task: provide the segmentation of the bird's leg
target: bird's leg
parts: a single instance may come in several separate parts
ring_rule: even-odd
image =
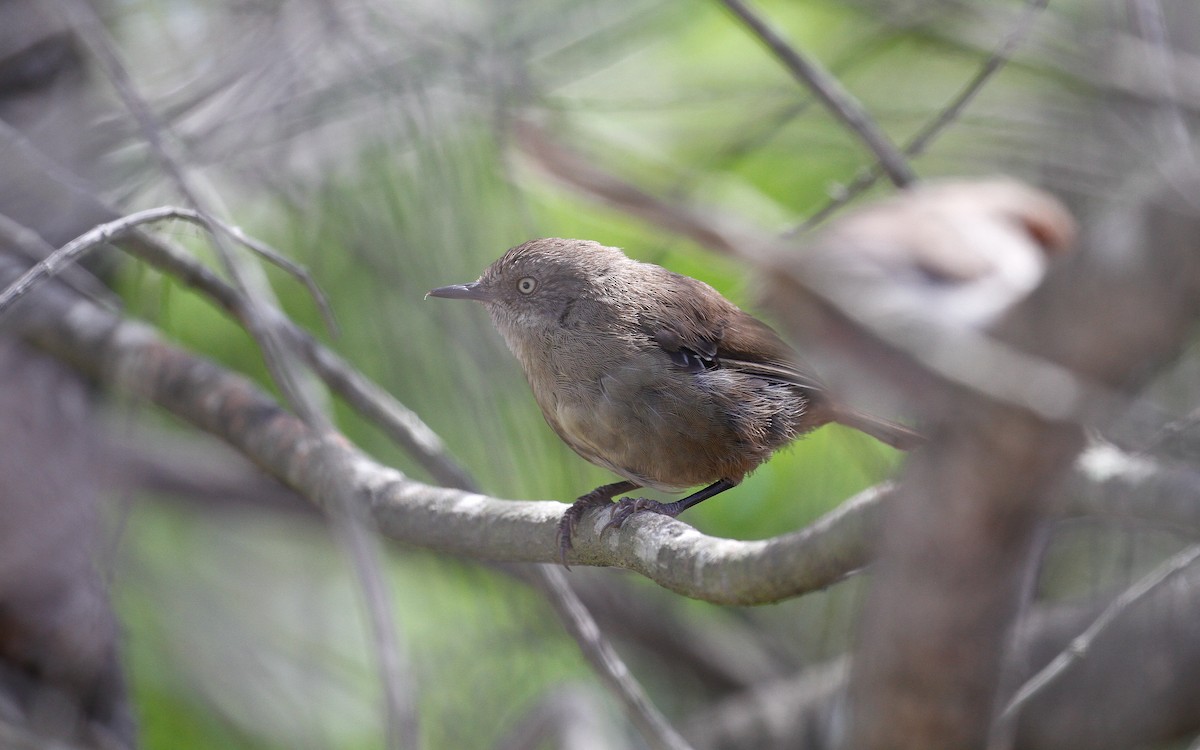
[[[585,512],[593,508],[610,504],[613,497],[622,493],[637,489],[639,485],[630,481],[622,481],[601,486],[578,498],[564,513],[559,523],[557,537],[560,553],[560,558],[565,568],[569,567],[566,562],[567,554],[571,547],[571,537],[578,523]]]
[[[729,479],[722,479],[678,501],[667,503],[662,503],[645,498],[623,498],[617,502],[611,519],[604,528],[620,528],[630,516],[643,512],[651,512],[673,517],[709,498],[736,486],[739,482]]]

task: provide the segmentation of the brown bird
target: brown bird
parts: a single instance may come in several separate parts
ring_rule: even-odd
[[[855,428],[899,449],[908,449],[922,440],[912,429],[852,409],[834,401],[819,380],[800,365],[796,353],[770,327],[746,313],[701,281],[626,257],[621,250],[585,240],[536,239],[510,249],[473,282],[433,289],[428,296],[474,300],[484,303],[493,322],[520,363],[545,418],[557,435],[582,457],[623,477],[624,481],[602,486],[578,498],[559,522],[559,544],[564,563],[575,525],[587,509],[608,504],[618,495],[644,486],[672,492],[700,485],[707,486],[676,502],[662,503],[643,498],[622,498],[607,526],[619,527],[633,513],[649,511],[672,516],[733,487],[778,449],[817,427],[834,421]]]

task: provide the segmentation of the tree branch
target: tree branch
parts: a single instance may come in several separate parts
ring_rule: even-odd
[[[126,252],[203,294],[235,320],[244,324],[247,316],[242,296],[210,269],[173,244],[136,228],[139,223],[169,218],[184,218],[208,226],[206,219],[190,209],[163,207],[109,220],[57,250],[12,222],[0,221],[0,237],[24,250],[27,255],[44,259],[45,264],[28,271],[0,295],[0,312],[7,306],[2,302],[24,278],[29,284],[27,291],[71,266],[67,260],[51,261],[57,255],[77,261],[107,241],[114,241]],[[289,337],[304,360],[328,386],[405,450],[436,480],[448,486],[474,491],[476,485],[469,475],[450,455],[439,437],[413,412],[377,385],[364,377],[334,352],[325,347],[276,308],[260,303],[260,309],[266,309],[282,332]]]
[[[20,309],[21,330],[29,339],[113,387],[152,402],[194,426],[219,437],[271,474],[323,508],[346,499],[336,496],[335,473],[346,473],[350,500],[369,512],[382,534],[396,540],[472,558],[514,562],[551,562],[557,560],[555,529],[564,507],[562,503],[509,501],[421,484],[365,456],[340,436],[324,451],[316,450],[317,435],[246,379],[163,341],[150,326],[122,319],[55,286],[40,289],[38,303]],[[848,502],[808,529],[764,542],[739,542],[708,537],[673,519],[658,516],[634,517],[620,533],[596,536],[604,514],[587,515],[578,533],[571,563],[611,565],[632,569],[679,593],[722,603],[764,603],[829,585],[865,562],[860,540],[881,487]],[[22,271],[14,262],[0,259],[0,276],[9,281]]]
[[[1111,602],[1100,615],[1057,656],[1036,674],[1025,682],[997,717],[993,733],[1004,741],[1009,738],[1021,709],[1059,678],[1075,663],[1085,658],[1097,639],[1115,620],[1164,583],[1200,559],[1200,545],[1191,545],[1165,561]]]
[[[224,440],[268,472],[319,505],[329,502],[326,475],[342,463],[352,472],[352,500],[368,508],[381,533],[401,542],[476,559],[513,562],[555,562],[559,553],[553,540],[563,503],[504,500],[421,484],[368,458],[343,439],[334,442],[343,459],[330,463],[312,450],[313,434],[246,379],[163,342],[151,327],[123,319],[52,285],[39,291],[38,305],[20,312],[28,338],[112,386],[142,396],[193,425]],[[578,529],[571,564],[621,567],[640,573],[668,589],[690,597],[726,604],[764,604],[824,588],[869,563],[869,538],[891,488],[884,485],[863,492],[804,529],[767,540],[744,542],[706,536],[681,522],[656,515],[636,516],[621,530],[597,536],[607,517],[603,512],[588,514]],[[1200,512],[1192,501],[1196,487],[1188,478],[1144,470],[1111,465],[1101,476],[1083,469],[1079,482],[1098,491],[1074,494],[1068,513],[1099,512],[1140,517],[1138,505],[1121,501],[1132,483],[1168,518],[1200,528]],[[0,277],[10,281],[22,271],[14,261],[0,261]]]
[[[626,711],[653,746],[659,750],[691,750],[691,746],[670,724],[654,705],[609,642],[603,635],[589,611],[571,588],[563,571],[553,564],[538,565],[538,574],[553,594],[548,599],[571,635],[579,645],[599,676],[614,694],[625,703]]]
[[[877,158],[879,164],[897,187],[905,187],[917,178],[907,162],[858,101],[842,87],[838,80],[816,62],[807,58],[788,42],[742,0],[720,0],[723,4],[755,34],[787,68],[795,78],[808,87],[820,101],[860,139]]]
[[[851,689],[855,715],[851,743],[856,747],[960,748],[985,743],[996,696],[1002,648],[1020,607],[1020,583],[1035,531],[1047,516],[1046,499],[1083,440],[1077,426],[1034,418],[1027,412],[951,388],[947,411],[940,411],[929,448],[910,461],[889,513],[874,586],[867,604]],[[1200,262],[1196,238],[1200,219],[1191,198],[1200,179],[1192,164],[1184,160],[1132,178],[1135,200],[1106,208],[1074,262],[1060,267],[995,329],[998,338],[1105,387],[1132,394],[1142,387],[1156,367],[1174,357],[1200,314]],[[805,321],[788,317],[793,328],[803,328]]]
[[[1174,575],[1172,585],[1152,587],[1135,605],[1123,609],[1107,626],[1096,631],[1085,658],[1063,673],[1059,682],[1033,696],[1019,717],[1014,746],[1017,750],[1118,750],[1131,747],[1151,747],[1194,734],[1200,727],[1200,693],[1194,675],[1200,664],[1200,631],[1195,626],[1194,611],[1200,599],[1200,576],[1195,565]],[[841,658],[812,666],[793,676],[754,686],[706,708],[684,727],[700,750],[827,748],[836,746],[839,716],[846,716],[845,694],[849,673],[847,660]],[[1030,611],[1019,623],[1013,645],[1006,653],[1006,669],[1025,680],[1044,669],[1107,609],[1103,601],[1096,602],[1044,604]],[[1137,685],[1135,690],[1113,690],[1113,685]]]
[[[921,128],[900,150],[905,157],[915,157],[921,155],[943,130],[955,121],[989,81],[1007,64],[1013,54],[1033,28],[1033,23],[1040,12],[1044,10],[1049,0],[1030,0],[1011,30],[954,98]],[[838,191],[837,195],[797,226],[788,232],[786,236],[795,236],[811,229],[875,184],[881,174],[878,165],[872,165],[863,171],[848,185]]]
[[[212,229],[212,220],[190,209],[166,207],[140,212],[99,226],[54,252],[40,245],[28,249],[45,258],[0,293],[0,313],[42,283],[68,268],[91,249],[119,237],[134,235],[139,256],[147,258],[161,270],[173,271],[202,290],[240,320],[249,314],[242,296],[189,256],[136,230],[139,225],[168,218],[184,219]],[[594,619],[558,570],[541,566],[534,575],[523,577],[545,594],[599,675],[625,704],[631,718],[654,745],[665,750],[685,750],[688,746],[646,696],[607,640],[601,635]],[[440,439],[417,418],[387,394],[323,348],[276,309],[264,305],[259,309],[271,312],[276,329],[292,336],[292,343],[331,377],[372,415],[385,417],[383,424],[399,430],[406,443],[417,443],[425,450],[417,455],[432,462],[435,475],[449,467],[458,471],[449,474],[461,489],[473,487],[473,480],[455,464],[441,446]],[[235,228],[222,226],[223,231],[271,260],[278,254]],[[43,245],[38,238],[9,231],[12,240],[20,244]],[[363,583],[377,589],[380,582],[373,577]],[[357,516],[362,509],[346,500],[347,506]],[[358,569],[365,571],[372,567],[363,560]],[[399,669],[395,662],[389,669]]]

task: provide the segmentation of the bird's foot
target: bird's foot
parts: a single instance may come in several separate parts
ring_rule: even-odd
[[[610,528],[620,528],[632,515],[647,512],[673,517],[705,500],[737,485],[740,479],[722,478],[708,486],[678,501],[663,503],[645,498],[622,498],[616,502],[609,522],[601,529],[601,533]],[[572,547],[571,536],[584,513],[593,508],[608,505],[614,496],[639,488],[631,480],[602,486],[579,498],[564,514],[558,526],[558,541],[561,561],[566,568],[568,553]]]
[[[599,487],[580,497],[565,511],[558,525],[557,534],[557,542],[560,554],[560,559],[564,567],[569,569],[567,562],[567,556],[572,547],[571,538],[578,524],[586,512],[594,508],[602,507],[610,504],[613,496],[636,488],[638,486],[631,482],[618,482]]]
[[[606,497],[596,497],[592,492],[577,499],[565,512],[558,523],[557,540],[561,561],[564,567],[569,569],[567,562],[567,556],[572,547],[572,536],[584,513],[594,508],[610,504],[612,498]]]
[[[679,502],[664,503],[645,498],[635,498],[625,497],[616,502],[610,521],[606,524],[603,530],[611,528],[620,528],[633,515],[646,512],[675,517],[684,510],[686,506],[681,507]]]

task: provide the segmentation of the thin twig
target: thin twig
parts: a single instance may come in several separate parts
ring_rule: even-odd
[[[141,225],[165,219],[178,217],[181,209],[168,206],[145,210],[97,226],[49,254],[30,268],[19,278],[0,292],[0,316],[20,299],[71,266],[89,252],[126,234]]]
[[[186,221],[208,229],[220,228],[252,251],[296,277],[304,284],[321,310],[327,324],[334,330],[332,313],[325,295],[304,267],[284,257],[265,243],[247,236],[241,229],[191,209],[173,206],[163,206],[137,212],[97,226],[46,256],[32,267],[23,277],[0,293],[0,314],[4,313],[11,305],[42,283],[59,274],[93,250],[127,236],[140,226],[160,221],[174,219]]]
[[[193,223],[210,230],[216,226],[220,226],[253,251],[277,264],[303,282],[323,310],[330,308],[322,291],[302,266],[279,256],[277,252],[259,241],[250,239],[239,229],[202,215],[197,211],[176,206],[164,205],[157,208],[138,211],[113,221],[98,224],[60,248],[49,253],[31,267],[27,273],[0,293],[0,314],[4,313],[18,300],[51,278],[57,276],[96,248],[123,238],[145,224],[175,219]],[[4,226],[4,233],[14,237],[10,227]],[[22,243],[28,245],[31,239],[26,235]]]
[[[1014,722],[1022,708],[1039,693],[1056,680],[1071,666],[1085,657],[1097,637],[1118,617],[1159,586],[1200,559],[1200,543],[1188,547],[1168,559],[1116,598],[1087,629],[1071,641],[1068,647],[1022,686],[997,718],[993,736],[1009,736],[1004,728]]]
[[[6,215],[0,214],[0,240],[7,244],[7,249],[36,264],[55,250],[36,232]],[[100,305],[113,310],[120,309],[120,302],[113,292],[84,268],[79,267],[64,275],[62,280],[68,286]]]
[[[1047,7],[1049,0],[1029,0],[1013,26],[975,74],[952,100],[906,144],[905,153],[911,156],[922,155],[934,139],[949,125],[960,117],[963,111],[977,96],[989,80],[1007,64],[1033,28],[1035,19]]]
[[[963,111],[977,95],[988,81],[1005,66],[1021,43],[1032,29],[1035,18],[1048,5],[1048,0],[1029,0],[1013,27],[972,78],[944,108],[921,128],[903,147],[902,152],[907,157],[920,156],[945,128],[958,119]],[[790,230],[786,236],[793,236],[808,230],[820,223],[838,209],[874,185],[882,174],[877,164],[864,169],[849,185],[842,188],[824,205],[798,226]]]
[[[790,102],[779,111],[765,115],[760,112],[748,113],[752,119],[739,129],[736,137],[700,165],[701,169],[712,172],[724,169],[756,152],[758,148],[777,136],[788,124],[808,111],[815,101],[812,97]],[[828,66],[830,73],[836,77],[847,74],[853,69],[873,62],[874,58],[896,44],[901,37],[898,31],[890,30],[886,32],[876,32],[839,52],[839,58]],[[695,185],[695,180],[684,175],[666,194],[676,194],[689,185]]]
[[[305,286],[318,308],[325,326],[331,337],[337,339],[340,335],[340,329],[326,295],[306,267],[288,258],[263,241],[245,234],[240,227],[227,224],[214,217],[206,217],[207,221],[214,223],[249,250],[293,276]],[[197,214],[198,219],[202,218]]]
[[[629,716],[652,746],[661,750],[690,750],[690,746],[655,707],[602,632],[591,614],[570,586],[563,571],[556,565],[537,565],[537,572],[549,601],[593,668],[613,693],[621,699]]]
[[[741,0],[721,0],[772,52],[796,78],[813,92],[837,118],[850,128],[877,158],[879,164],[897,187],[905,187],[917,178],[903,156],[868,114],[863,106],[827,71],[815,61],[804,56]]]
[[[1200,407],[1166,425],[1140,448],[1140,453],[1151,454],[1166,450],[1170,453],[1178,453],[1180,447],[1185,447],[1197,442],[1197,437],[1195,433],[1200,432]]]
[[[91,54],[97,66],[110,83],[164,172],[189,206],[206,217],[215,216],[215,212],[208,210],[200,192],[182,166],[183,162],[165,136],[167,130],[138,91],[113,42],[95,9],[84,0],[58,0],[71,26]],[[296,373],[290,365],[290,353],[274,333],[269,323],[257,314],[258,297],[251,292],[248,275],[241,258],[229,245],[230,237],[215,220],[213,226],[222,230],[205,234],[237,291],[246,297],[248,315],[246,328],[261,350],[268,370],[289,403],[306,421],[315,424],[328,423],[324,414],[301,387]]]
[[[594,162],[553,139],[540,125],[524,118],[512,122],[511,130],[515,145],[542,169],[578,191],[656,226],[689,238],[701,246],[732,257],[751,258],[750,249],[763,243],[764,236],[754,228],[720,212],[693,208],[652,195],[630,182],[597,166]]]
[[[276,308],[270,308],[269,313],[286,334],[293,339],[302,357],[330,389],[400,446],[437,481],[447,486],[473,491],[478,488],[467,472],[454,460],[437,434],[414,412],[356,370],[337,354],[327,348]],[[242,321],[245,313],[242,297],[213,271],[176,245],[132,226],[168,218],[190,219],[198,215],[188,209],[165,207],[151,210],[141,221],[136,213],[101,226],[130,224],[130,232],[114,233],[110,238],[116,247],[201,293],[235,320]],[[9,232],[9,227],[0,220],[0,232],[14,242],[22,242],[27,254],[45,259],[58,252],[33,232]],[[68,245],[80,244],[69,254],[77,261],[105,242],[95,228]],[[44,280],[43,271],[52,276],[67,262],[63,260],[40,272],[31,289]],[[7,304],[0,293],[0,314]],[[83,241],[91,234],[93,242]],[[173,217],[171,211],[181,211]]]
[[[478,484],[450,453],[441,439],[416,413],[357,370],[338,354],[325,346],[281,311],[272,307],[267,310],[278,327],[292,340],[299,354],[328,387],[367,420],[379,428],[410,455],[436,481],[445,486],[478,492]],[[178,247],[158,237],[142,232],[136,232],[116,245],[133,256],[201,293],[236,320],[243,323],[246,313],[240,294],[207,267]]]

